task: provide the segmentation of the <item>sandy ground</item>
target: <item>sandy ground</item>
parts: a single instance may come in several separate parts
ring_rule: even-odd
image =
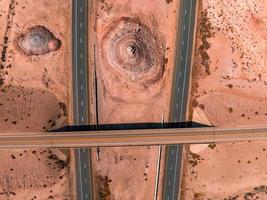
[[[71,50],[70,46],[71,20],[71,6],[70,1],[60,0],[55,1],[40,0],[42,1],[26,0],[19,1],[9,0],[1,0],[0,5],[0,49],[1,53],[0,68],[0,127],[1,131],[12,131],[16,132],[35,131],[48,131],[68,124],[68,114],[70,95],[70,68]],[[59,171],[56,165],[49,163],[47,157],[49,153],[39,153],[46,150],[34,150],[37,154],[27,151],[6,150],[1,152],[0,193],[0,199],[70,199],[69,186],[69,170],[65,167]],[[38,25],[46,27],[52,34],[61,41],[61,46],[59,50],[44,55],[36,56],[27,56],[19,47],[17,43],[19,37],[24,34],[32,27]],[[15,155],[16,159],[12,159],[11,155]]]
[[[52,6],[46,1],[37,2],[24,0],[26,1],[14,2],[10,14],[8,14],[9,3],[14,1],[1,1],[1,8],[7,8],[1,12],[0,23],[4,25],[8,22],[8,25],[1,28],[0,37],[3,41],[4,37],[8,38],[7,43],[2,47],[1,58],[5,57],[5,60],[1,59],[1,76],[4,80],[4,84],[1,89],[1,120],[0,124],[1,130],[9,129],[10,125],[14,120],[18,123],[12,123],[12,129],[16,129],[19,131],[25,131],[26,127],[31,127],[30,131],[35,130],[43,131],[43,127],[48,130],[61,126],[67,123],[67,114],[65,110],[68,108],[69,100],[70,56],[70,23],[68,22],[70,18],[70,4],[64,1],[65,5],[63,9],[59,0],[56,4],[61,6]],[[62,46],[58,51],[39,56],[27,56],[18,47],[17,43],[18,37],[30,28],[37,25],[41,25],[47,27],[55,36],[61,40]],[[31,121],[36,121],[35,127],[31,126]],[[43,93],[46,99],[43,97],[40,98],[40,93]],[[49,125],[48,121],[52,121],[54,126]],[[56,15],[51,15],[52,11]],[[60,114],[60,110],[65,113]],[[35,120],[38,115],[39,120]],[[26,13],[32,13],[30,16]]]
[[[29,150],[15,150],[11,151],[2,149],[0,159],[5,161],[0,164],[1,169],[0,174],[0,199],[3,200],[10,199],[14,200],[31,199],[39,199],[43,200],[50,199],[70,199],[69,186],[69,171],[67,157],[63,156],[63,158],[59,156],[60,160],[54,155],[58,155],[63,154],[55,150],[41,149],[35,150],[33,149]]]
[[[266,89],[267,81],[266,67],[267,51],[267,2],[262,0],[250,0],[252,1],[238,0],[234,1],[226,0],[220,1],[204,0],[200,5],[202,11],[199,20],[199,24],[202,24],[202,31],[198,32],[198,45],[195,60],[193,83],[193,87],[192,116],[193,120],[205,124],[210,124],[218,126],[249,126],[266,124],[267,118],[267,93]],[[190,147],[191,151],[185,172],[184,199],[266,199],[266,181],[267,177],[265,168],[266,156],[265,150],[267,142],[257,142],[249,143],[245,142],[243,143],[221,144],[207,146],[203,145]]]
[[[167,1],[161,0],[145,1],[135,1],[104,0],[100,1],[94,1],[91,7],[92,10],[90,22],[94,22],[91,27],[91,39],[89,47],[93,53],[89,55],[90,59],[90,71],[93,76],[96,65],[97,78],[98,100],[98,118],[100,124],[112,123],[161,122],[162,118],[168,119],[172,77],[173,63],[173,57],[175,41],[177,9],[179,6],[179,1]],[[96,182],[105,180],[103,177],[107,176],[107,199],[117,199],[146,200],[153,199],[157,158],[158,152],[158,147],[130,147],[124,148],[118,147],[116,148],[100,148],[99,151],[100,160],[97,160],[97,150],[93,149],[92,157],[93,159],[93,169]],[[95,99],[91,95],[91,114],[95,116]],[[91,78],[91,91],[95,91],[95,82]]]

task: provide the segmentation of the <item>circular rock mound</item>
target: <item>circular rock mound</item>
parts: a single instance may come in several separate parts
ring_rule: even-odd
[[[112,23],[112,25],[108,27],[103,36],[101,42],[101,52],[104,64],[106,67],[111,68],[121,74],[121,76],[125,77],[133,81],[143,80],[147,78],[152,78],[153,79],[163,72],[163,60],[164,56],[162,44],[157,36],[151,32],[151,31],[147,26],[143,24],[137,19],[135,19],[124,17]]]
[[[54,36],[46,27],[38,25],[33,27],[28,30],[26,34],[20,36],[19,41],[18,39],[18,44],[25,54],[30,55],[43,55],[48,53],[52,51],[56,51],[60,48],[61,44],[61,41]]]

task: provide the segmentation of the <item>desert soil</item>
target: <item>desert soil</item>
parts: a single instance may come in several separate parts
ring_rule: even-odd
[[[219,126],[250,126],[267,124],[267,71],[266,67],[267,53],[267,2],[263,0],[235,0],[205,0],[200,1],[198,25],[198,41],[194,63],[192,102],[192,119],[197,122]],[[267,169],[265,165],[267,158],[266,150],[267,142],[251,142],[246,142],[190,146],[190,151],[185,170],[185,175],[183,189],[183,199],[196,199],[200,200],[213,199],[266,199]]]
[[[16,1],[12,0],[0,0],[0,49],[1,53],[0,68],[0,131],[5,132],[10,131],[19,133],[35,131],[48,131],[66,125],[69,121],[67,112],[70,105],[70,77],[71,73],[70,69],[71,59],[70,35],[71,31],[71,1],[61,0],[41,0],[39,1],[27,0]],[[14,199],[18,200],[25,199],[70,199],[69,182],[69,170],[66,166],[61,169],[56,163],[49,161],[49,157],[57,150],[37,149],[30,150],[1,150],[0,199]],[[61,46],[59,50],[51,52],[47,54],[38,56],[27,56],[19,47],[17,43],[20,36],[25,33],[32,27],[38,25],[44,26],[61,41]]]
[[[96,70],[97,77],[98,111],[99,124],[122,123],[161,122],[163,118],[167,121],[168,119],[174,57],[176,31],[178,11],[180,1],[162,1],[164,0],[144,1],[100,0],[102,1],[92,1],[90,18],[91,24],[89,47],[91,53],[89,62],[91,74],[89,77],[94,77],[94,71]],[[97,149],[93,149],[92,153],[93,165],[93,169],[96,185],[101,182],[106,185],[106,188],[96,188],[97,199],[111,199],[122,200],[126,199],[137,200],[148,200],[153,198],[155,184],[157,157],[158,159],[158,146],[152,147],[131,147],[99,148],[99,158],[98,160]],[[92,92],[91,99],[91,120],[95,115],[95,100],[94,96],[95,92]],[[95,83],[94,78],[91,78],[91,91],[95,91]],[[100,191],[106,194],[106,198],[99,198]]]

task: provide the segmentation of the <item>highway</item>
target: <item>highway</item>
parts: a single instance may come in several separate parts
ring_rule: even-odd
[[[40,148],[44,147],[49,148],[67,148],[90,147],[134,146],[160,145],[175,144],[196,144],[220,142],[249,141],[262,140],[267,140],[267,127],[253,127],[249,128],[239,127],[226,128],[212,127],[203,127],[199,128],[175,128],[153,129],[118,130],[106,130],[75,132],[57,132],[37,133],[25,133],[21,134],[15,133],[0,133],[0,148]]]
[[[188,91],[190,76],[191,61],[192,55],[192,50],[194,38],[194,30],[196,7],[196,0],[182,0],[179,15],[177,30],[180,33],[177,33],[176,46],[175,65],[173,82],[170,121],[173,122],[180,122],[187,121],[186,117],[186,113],[188,96]],[[174,145],[166,147],[166,160],[163,193],[163,200],[175,200],[179,199],[180,179],[181,166],[182,158],[182,145]]]
[[[88,81],[87,77],[88,73],[87,66],[87,32],[88,22],[87,18],[88,8],[88,4],[87,0],[72,0],[72,61],[73,71],[72,69],[73,77],[73,117],[75,125],[85,125],[89,124],[88,113]],[[92,199],[91,162],[89,155],[90,155],[90,149],[85,148],[75,150],[76,175],[77,193],[77,200],[88,200]]]

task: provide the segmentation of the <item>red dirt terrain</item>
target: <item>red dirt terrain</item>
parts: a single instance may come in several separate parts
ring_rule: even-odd
[[[267,71],[266,67],[267,53],[267,2],[262,0],[238,0],[234,1],[230,0],[202,0],[200,6],[198,25],[198,41],[194,63],[192,102],[192,119],[203,124],[211,124],[217,126],[250,126],[266,124],[267,120]],[[196,145],[190,145],[190,151],[185,170],[185,175],[183,189],[183,199],[195,199],[199,200],[214,199],[224,199],[228,200],[237,199],[267,199],[266,182],[267,178],[265,162],[267,156],[266,152],[267,142],[247,142],[226,144]]]
[[[38,1],[26,0],[17,1],[13,0],[1,0],[0,5],[0,98],[0,130],[3,132],[15,132],[19,133],[35,131],[48,131],[65,125],[69,122],[68,115],[70,96],[70,61],[71,57],[70,50],[71,14],[71,1],[59,0],[55,1],[49,0],[40,0]],[[70,199],[71,197],[69,186],[70,182],[68,158],[68,153],[62,158],[61,153],[56,150],[40,149],[34,149],[30,150],[1,150],[0,177],[0,199],[6,200],[7,199],[19,200],[26,199]]]
[[[3,9],[0,19],[1,27],[1,55],[0,68],[1,86],[1,120],[0,122],[1,130],[9,129],[11,123],[12,129],[20,131],[25,131],[26,129],[39,131],[46,130],[50,130],[68,123],[67,115],[67,111],[69,100],[70,56],[70,9],[70,4],[63,9],[60,5],[60,1],[56,2],[57,7],[49,6],[47,1],[35,3],[27,0],[19,2],[13,1],[8,1],[0,2]],[[63,45],[56,51],[49,51],[53,38],[57,38]],[[50,12],[56,12],[54,16],[50,16]],[[40,31],[32,28],[38,26]],[[32,120],[33,121],[37,124],[31,125]],[[29,32],[32,33],[28,37]],[[39,119],[36,121],[37,115]],[[31,15],[26,14],[31,12]]]
[[[94,77],[94,70],[97,74],[98,110],[99,124],[120,123],[161,122],[162,118],[168,119],[174,57],[176,33],[177,19],[180,1],[140,1],[103,0],[92,2],[90,20],[92,24],[90,32],[89,51],[91,75],[88,77]],[[158,147],[118,147],[114,148],[99,148],[99,160],[97,157],[97,149],[93,149],[93,169],[96,186],[96,199],[111,199],[122,200],[126,199],[147,200],[153,198],[155,183],[157,158],[158,154]],[[93,95],[91,97],[91,120],[95,114],[95,99]],[[91,86],[90,91],[95,91],[94,84],[95,86],[94,78],[91,78]],[[102,182],[106,187],[100,187]],[[91,123],[95,123],[94,119]]]

